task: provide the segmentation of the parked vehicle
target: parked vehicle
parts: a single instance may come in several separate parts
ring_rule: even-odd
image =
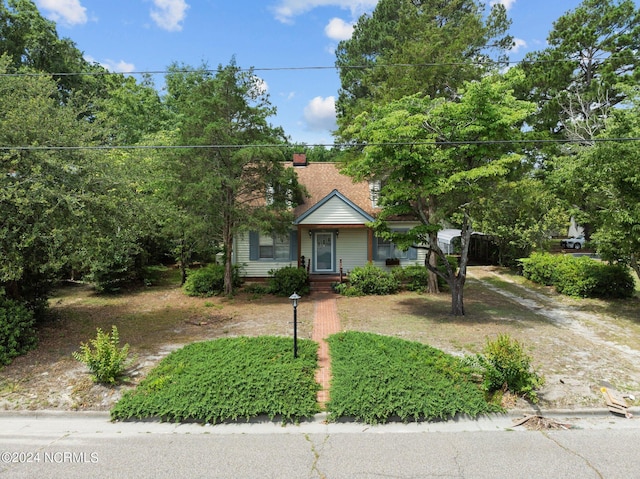
[[[579,236],[577,237],[573,237],[561,240],[560,244],[563,249],[581,249],[585,244],[585,240],[584,236]]]

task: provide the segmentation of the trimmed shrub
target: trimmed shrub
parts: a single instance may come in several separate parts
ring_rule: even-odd
[[[269,289],[271,293],[280,296],[289,296],[295,292],[301,295],[308,294],[310,290],[309,281],[309,275],[305,269],[292,266],[288,266],[277,270],[268,271],[270,276],[269,283]]]
[[[203,268],[188,271],[186,282],[183,287],[186,294],[190,296],[212,296],[224,292],[224,275],[225,269],[224,265],[214,264],[210,264]],[[235,265],[232,270],[234,288],[241,285],[238,269]]]
[[[544,378],[532,370],[531,357],[525,352],[521,343],[506,334],[501,334],[494,340],[488,340],[481,354],[466,358],[467,364],[480,371],[483,377],[483,386],[488,393],[504,390],[509,390],[534,402],[538,400],[536,391],[544,384]]]
[[[106,333],[97,327],[97,335],[95,339],[91,339],[88,343],[82,343],[79,351],[71,353],[75,359],[87,365],[92,373],[92,379],[96,382],[106,384],[115,384],[123,375],[127,367],[132,363],[133,359],[128,359],[129,345],[125,344],[121,349],[119,346],[119,334],[116,326],[114,324],[111,333]]]
[[[576,257],[569,255],[552,255],[548,253],[534,253],[528,258],[521,260],[523,265],[523,276],[532,281],[540,284],[553,285],[559,293],[577,297],[626,298],[633,296],[635,284],[629,269],[622,265],[612,265],[595,260],[586,256]]]
[[[349,275],[350,286],[365,295],[384,295],[396,293],[399,289],[400,284],[397,278],[391,273],[385,271],[371,263],[363,267],[355,267]]]
[[[34,348],[37,343],[37,338],[35,328],[35,318],[33,312],[19,302],[5,298],[0,291],[0,366],[9,364],[14,358],[23,354]]]
[[[403,288],[410,291],[423,292],[427,290],[429,271],[425,266],[417,265],[418,264],[404,267],[405,268],[392,268],[391,273],[396,280],[401,283]]]

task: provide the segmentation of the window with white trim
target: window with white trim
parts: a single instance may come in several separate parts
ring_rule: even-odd
[[[403,251],[398,248],[393,242],[387,239],[379,238],[377,240],[377,258],[381,260],[390,259],[390,258],[407,259],[409,258],[409,250]]]
[[[259,259],[271,259],[281,261],[288,261],[290,253],[289,236],[276,236],[260,234],[259,239]]]

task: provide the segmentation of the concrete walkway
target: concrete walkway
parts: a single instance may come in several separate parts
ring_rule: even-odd
[[[325,339],[330,335],[340,331],[340,324],[337,309],[336,297],[332,294],[319,293],[314,294],[315,306],[312,339],[319,343],[319,366],[316,372],[316,381],[322,386],[318,393],[318,401],[321,407],[324,407],[329,400],[329,392],[331,376],[331,369],[328,344]]]

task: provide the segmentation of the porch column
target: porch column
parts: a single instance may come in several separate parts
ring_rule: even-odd
[[[367,261],[372,263],[373,259],[373,231],[371,228],[367,228],[368,239],[367,254]]]
[[[297,246],[297,264],[299,268],[300,266],[301,250],[302,237],[301,233],[302,231],[302,227],[299,223],[297,226],[297,239],[298,237]],[[306,264],[301,266],[306,267]]]

